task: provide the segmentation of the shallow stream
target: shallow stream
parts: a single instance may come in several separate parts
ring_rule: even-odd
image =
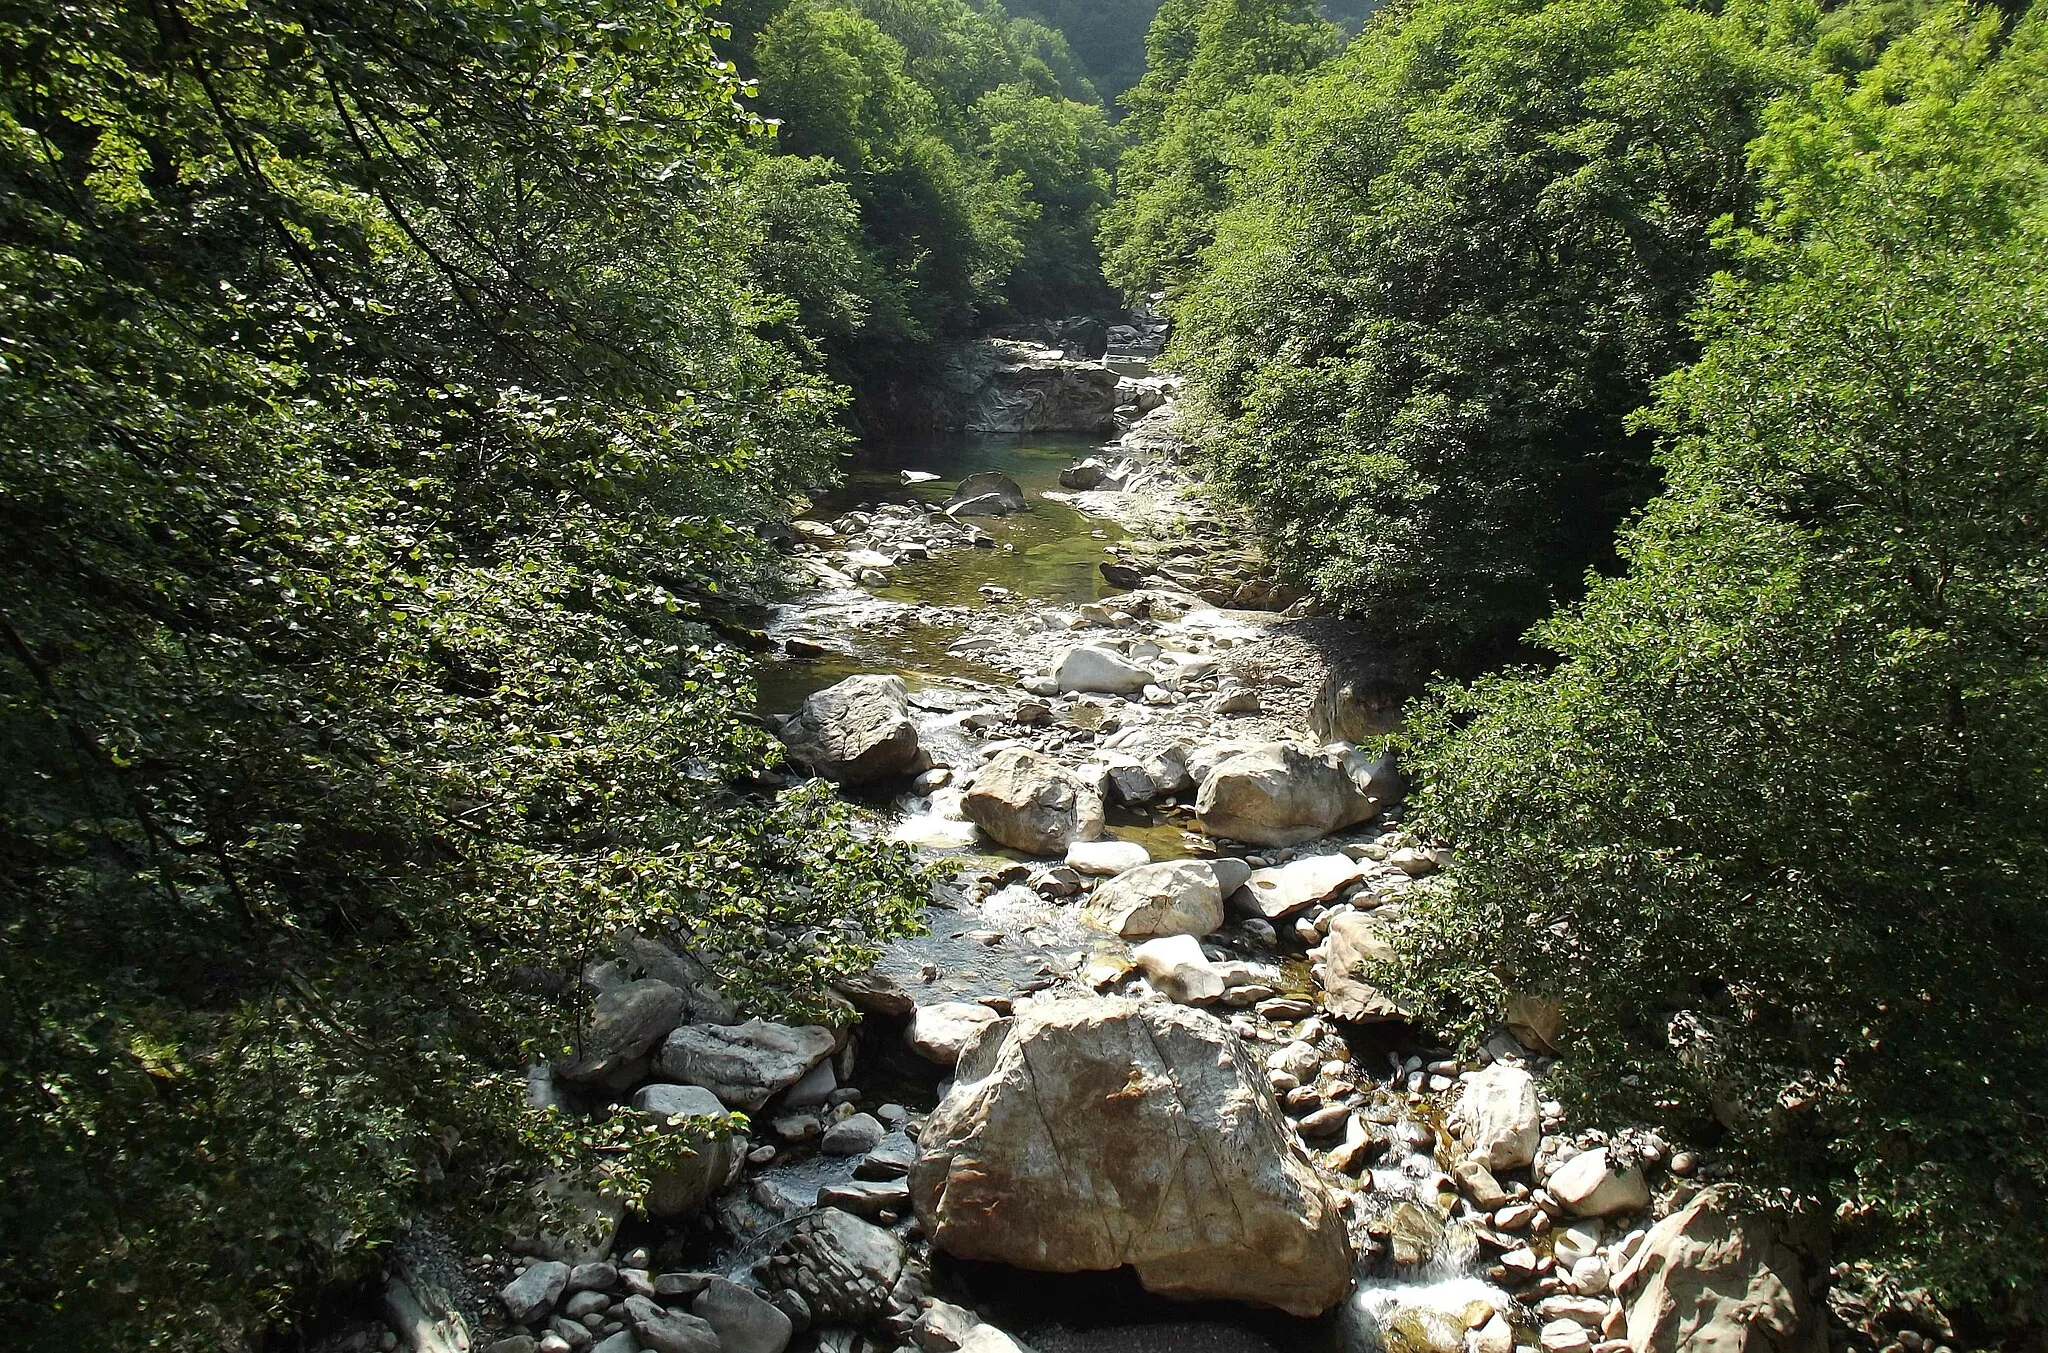
[[[890,504],[944,504],[962,477],[990,469],[1009,475],[1025,491],[1027,512],[974,520],[995,544],[949,549],[894,564],[881,582],[860,588],[819,588],[779,608],[768,629],[777,640],[801,639],[829,651],[820,659],[775,661],[759,677],[763,712],[791,712],[807,695],[858,673],[895,672],[912,688],[914,711],[982,708],[1015,694],[1016,676],[962,655],[958,642],[977,627],[1001,633],[992,609],[1071,608],[1112,594],[1097,567],[1124,529],[1045,496],[1072,459],[1100,451],[1099,442],[1060,436],[956,436],[866,446],[844,485],[817,500],[806,517],[823,523]],[[1046,1353],[1353,1353],[1462,1348],[1462,1307],[1494,1291],[1467,1275],[1465,1255],[1395,1278],[1364,1272],[1353,1300],[1320,1320],[1305,1321],[1225,1303],[1183,1304],[1144,1294],[1128,1274],[1040,1275],[986,1265],[942,1264],[947,1298],[976,1305]],[[1076,925],[1073,910],[1022,886],[1003,887],[982,899],[968,886],[976,875],[1022,858],[947,832],[926,801],[903,795],[870,802],[929,856],[964,871],[933,898],[927,935],[891,945],[878,967],[924,1001],[1013,997],[1046,986],[1103,941]],[[854,1077],[867,1099],[930,1107],[936,1075],[884,1034]],[[1439,1166],[1427,1149],[1388,1157],[1373,1174],[1375,1199],[1436,1197]],[[1191,847],[1177,819],[1118,822],[1112,814],[1110,834],[1144,844],[1155,860],[1187,855]],[[800,1193],[846,1167],[813,1159],[775,1167],[761,1178]],[[1288,990],[1307,986],[1307,960],[1297,957],[1284,966]],[[904,471],[935,478],[906,484]]]

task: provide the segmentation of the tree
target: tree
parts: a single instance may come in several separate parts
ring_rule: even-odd
[[[1761,218],[1701,311],[1701,358],[1666,381],[1644,425],[1660,434],[1668,488],[1623,538],[1627,569],[1535,632],[1560,664],[1441,691],[1412,731],[1426,826],[1459,843],[1455,883],[1428,896],[1387,980],[1422,1013],[1477,1034],[1510,989],[1561,998],[1571,1034],[1564,1086],[1601,1110],[1709,1135],[1760,1194],[1780,1185],[1835,1202],[1838,1245],[1885,1261],[1950,1298],[2022,1314],[2047,1281],[2048,928],[2038,881],[2048,857],[2048,549],[2039,525],[2048,506],[2048,198],[2048,35],[2037,12],[2009,30],[1996,14],[1949,4],[1932,12],[1861,77],[1824,76],[1778,101],[1753,152],[1764,196]]]
[[[1691,354],[1684,318],[1713,265],[1713,222],[1748,214],[1751,190],[1744,152],[1766,100],[1791,79],[1792,64],[1753,14],[1738,6],[1713,17],[1658,0],[1425,0],[1370,26],[1344,57],[1301,89],[1241,181],[1241,201],[1223,214],[1199,274],[1174,301],[1177,337],[1169,357],[1186,371],[1219,483],[1252,508],[1285,572],[1420,666],[1473,664],[1497,656],[1609,552],[1614,526],[1655,488],[1647,440],[1624,425],[1657,380]]]
[[[1039,316],[1102,308],[1110,302],[1095,241],[1100,214],[1111,199],[1113,171],[1119,148],[1115,137],[1100,106],[1041,96],[1019,83],[993,89],[974,104],[979,154],[996,176],[1015,181],[1036,211],[1022,229],[1022,251],[1004,290],[1009,307],[1020,315]]]
[[[1148,30],[1146,74],[1122,99],[1130,113],[1125,127],[1134,140],[1120,163],[1117,198],[1103,215],[1102,240],[1107,277],[1131,297],[1162,287],[1173,293],[1195,272],[1195,258],[1212,237],[1216,217],[1231,200],[1231,179],[1264,143],[1276,112],[1301,77],[1338,53],[1342,33],[1299,0],[1165,0]]]
[[[906,853],[862,838],[826,795],[752,791],[770,744],[748,720],[746,665],[714,629],[720,599],[764,576],[768,552],[748,525],[780,513],[791,490],[831,473],[840,394],[757,331],[789,308],[750,282],[721,166],[749,125],[699,9],[665,0],[182,3],[79,0],[0,15],[0,695],[0,1131],[8,1142],[0,1217],[0,1317],[26,1346],[237,1347],[360,1271],[422,1210],[488,1222],[548,1160],[632,1183],[627,1119],[571,1123],[524,1107],[519,1063],[560,1053],[575,1033],[580,969],[628,924],[697,950],[742,1001],[765,1012],[825,1014],[824,979],[906,925],[922,882]]]

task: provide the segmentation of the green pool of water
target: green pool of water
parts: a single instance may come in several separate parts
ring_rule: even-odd
[[[946,503],[959,479],[988,469],[1008,474],[1023,489],[1031,509],[1011,516],[973,520],[996,541],[994,548],[960,548],[888,569],[888,584],[870,590],[878,597],[911,604],[963,609],[997,605],[1071,606],[1100,599],[1113,591],[1098,572],[1107,545],[1125,535],[1119,525],[1039,496],[1058,487],[1058,473],[1075,459],[1102,451],[1098,440],[1070,436],[962,434],[864,444],[856,452],[844,483],[819,498],[807,516],[821,521],[888,503]],[[902,675],[914,686],[928,680],[961,677],[1007,686],[1015,680],[1010,674],[946,652],[963,631],[957,621],[911,621],[898,632],[871,635],[851,630],[842,636],[852,653],[816,661],[770,661],[756,672],[760,709],[786,713],[810,694],[851,675],[881,671]],[[940,475],[935,482],[903,484],[904,469]],[[1005,588],[1015,599],[991,601],[979,591],[984,585]]]
[[[1076,458],[1099,452],[1103,444],[1093,439],[1037,434],[1013,436],[964,434],[921,441],[897,441],[861,447],[844,484],[820,500],[809,515],[825,521],[849,511],[890,502],[946,503],[960,478],[990,469],[1007,474],[1023,488],[1031,510],[1006,517],[973,519],[997,541],[995,548],[952,550],[926,561],[909,561],[889,571],[890,583],[875,590],[876,595],[907,602],[958,607],[979,605],[982,585],[1001,586],[1023,598],[1053,605],[1072,605],[1097,600],[1111,591],[1098,570],[1106,545],[1123,537],[1122,527],[1038,496],[1046,490],[1058,490],[1058,473]],[[903,469],[939,474],[938,481],[913,485],[900,483]]]

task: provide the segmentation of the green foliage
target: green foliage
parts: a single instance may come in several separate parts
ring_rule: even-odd
[[[843,290],[843,300],[824,304],[814,284],[791,282],[804,329],[819,342],[832,370],[869,395],[900,375],[926,343],[970,333],[983,319],[1006,314],[1059,314],[1100,304],[1105,299],[1093,236],[1119,146],[1061,37],[1033,21],[1009,19],[996,4],[977,7],[960,0],[798,0],[778,9],[738,45],[760,80],[761,109],[779,122],[779,151],[836,167],[840,182],[829,184],[807,168],[800,191],[788,171],[763,171],[780,204],[769,231],[803,230],[806,216],[837,210],[827,198],[840,193],[857,207],[858,240],[821,218],[830,245],[829,286]]]
[[[1198,278],[1177,301],[1174,359],[1187,371],[1220,483],[1254,509],[1284,569],[1373,634],[1424,662],[1461,664],[1501,650],[1608,553],[1613,526],[1654,488],[1647,441],[1624,426],[1658,378],[1690,354],[1684,318],[1713,262],[1713,222],[1748,213],[1751,190],[1744,154],[1763,105],[1796,70],[1762,18],[1736,6],[1712,17],[1659,0],[1423,0],[1370,26],[1343,57],[1301,91],[1244,177]]]
[[[1137,83],[1145,71],[1145,38],[1158,7],[1158,0],[1015,0],[1012,7],[1020,14],[1038,19],[1062,34],[1070,49],[1104,99],[1113,102]]]
[[[1012,270],[1006,297],[1010,309],[1023,315],[1056,315],[1068,310],[1105,308],[1113,301],[1105,286],[1096,239],[1100,214],[1111,199],[1118,144],[1100,106],[1037,96],[1026,85],[1002,85],[979,98],[973,111],[980,157],[999,179],[1020,185],[1024,198],[1036,208],[1021,228],[1021,256]]]
[[[765,550],[748,528],[833,467],[840,395],[759,331],[796,313],[851,316],[844,203],[802,170],[778,179],[784,206],[737,213],[720,165],[749,123],[699,9],[665,0],[183,3],[69,0],[0,12],[0,929],[0,1133],[8,1141],[0,1216],[0,1318],[22,1346],[232,1347],[300,1310],[314,1284],[351,1277],[421,1209],[510,1200],[539,1158],[592,1167],[624,1129],[537,1120],[522,1103],[518,1058],[564,1048],[580,1011],[575,976],[627,924],[691,943],[741,997],[766,1012],[823,1014],[823,978],[908,924],[923,880],[905,852],[865,840],[827,795],[804,790],[770,804],[736,790],[771,750],[750,723],[745,665],[699,620],[699,609],[759,575]],[[803,217],[837,223],[813,248],[847,266],[791,303],[758,292],[741,253]]]
[[[1130,113],[1125,125],[1134,140],[1119,166],[1117,199],[1103,217],[1102,234],[1107,279],[1133,297],[1163,286],[1173,294],[1190,278],[1196,257],[1213,235],[1216,215],[1230,202],[1230,180],[1264,145],[1275,117],[1302,76],[1338,52],[1342,33],[1301,0],[1165,0],[1148,29],[1146,74],[1122,99]]]
[[[2048,852],[2048,300],[2048,31],[2032,16],[2007,34],[1996,16],[1951,5],[1935,11],[1860,78],[1823,77],[1774,104],[1752,154],[1763,192],[1760,224],[1737,240],[1741,267],[1707,294],[1700,360],[1668,379],[1645,425],[1661,434],[1668,489],[1624,536],[1626,571],[1535,632],[1561,665],[1440,692],[1413,730],[1427,825],[1459,843],[1455,884],[1428,897],[1390,982],[1428,1016],[1477,1034],[1509,988],[1562,998],[1570,1036],[1566,1087],[1602,1111],[1713,1132],[1757,1188],[1786,1184],[1836,1201],[1839,1244],[1885,1260],[1950,1297],[2022,1312],[2048,1281],[2048,924],[2039,883]]]

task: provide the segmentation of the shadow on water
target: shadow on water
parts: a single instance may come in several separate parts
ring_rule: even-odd
[[[1039,1353],[1339,1353],[1342,1347],[1338,1316],[1302,1320],[1274,1310],[1221,1301],[1182,1301],[1145,1292],[1132,1270],[1062,1274],[1033,1273],[1000,1265],[952,1260],[941,1254],[936,1261],[941,1280],[1004,1329],[1013,1330]]]

